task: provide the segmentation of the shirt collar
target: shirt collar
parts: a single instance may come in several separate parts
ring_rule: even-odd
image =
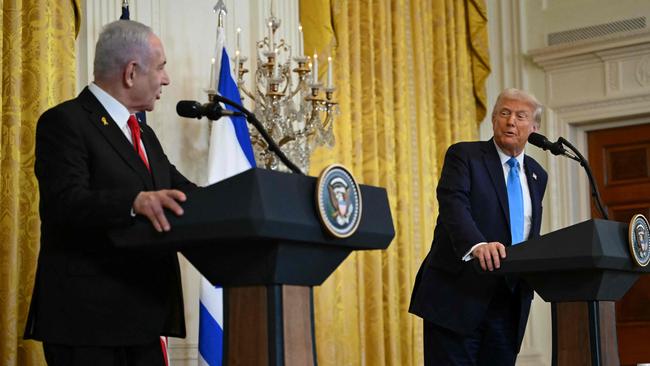
[[[98,100],[100,103],[106,110],[110,116],[117,124],[120,129],[124,129],[127,124],[128,119],[130,114],[127,108],[116,99],[98,86],[93,82],[88,85],[88,88]]]
[[[511,157],[511,156],[506,154],[498,145],[493,139],[493,142],[495,146],[500,159],[502,165],[506,164],[507,162]],[[523,168],[524,164],[524,160],[525,150],[523,150],[520,154],[515,157],[518,162],[520,167]]]

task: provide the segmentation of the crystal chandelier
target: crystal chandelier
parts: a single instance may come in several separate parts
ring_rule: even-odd
[[[299,38],[297,55],[293,55],[293,49],[283,38],[276,42],[276,32],[280,26],[281,20],[275,17],[271,4],[271,15],[266,21],[267,35],[261,40],[256,42],[256,58],[257,66],[253,77],[251,90],[246,88],[244,78],[249,71],[244,67],[248,58],[240,54],[240,39],[241,29],[237,29],[237,49],[233,60],[235,77],[243,100],[245,95],[254,102],[253,111],[265,128],[287,156],[306,174],[309,170],[311,152],[318,146],[334,146],[334,138],[332,127],[335,117],[338,113],[338,105],[333,99],[335,88],[333,82],[333,67],[331,57],[327,58],[328,63],[327,82],[325,86],[318,80],[318,55],[314,53],[313,58],[305,56],[303,50],[302,27],[299,27]],[[251,138],[257,163],[269,169],[286,171],[286,168],[268,148],[268,145],[256,130],[251,129]]]

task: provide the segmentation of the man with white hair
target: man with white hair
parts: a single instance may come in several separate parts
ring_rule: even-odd
[[[42,341],[46,360],[50,366],[73,365],[147,366],[165,364],[159,336],[185,337],[185,326],[179,266],[175,252],[159,250],[143,251],[114,248],[107,235],[110,229],[131,225],[137,215],[149,220],[156,231],[165,232],[171,229],[165,210],[183,215],[180,203],[186,200],[185,192],[195,188],[168,160],[152,128],[138,123],[134,115],[138,111],[151,111],[164,86],[171,82],[165,69],[166,59],[162,43],[149,27],[133,21],[121,20],[108,24],[102,31],[97,42],[94,66],[94,81],[76,98],[54,107],[43,114],[37,123],[35,173],[39,182],[41,229],[41,248],[25,337]]]
[[[420,268],[416,278],[409,311],[423,318],[425,365],[488,365],[503,366],[514,365],[523,338],[533,293],[527,285],[514,276],[493,276],[476,273],[470,261],[478,260],[483,271],[494,271],[506,256],[505,248],[539,235],[542,212],[541,202],[546,188],[547,174],[535,160],[523,153],[529,134],[538,130],[541,120],[542,105],[532,96],[518,89],[506,89],[499,96],[492,112],[493,138],[483,142],[463,142],[452,145],[447,151],[437,190],[439,213],[431,249]]]

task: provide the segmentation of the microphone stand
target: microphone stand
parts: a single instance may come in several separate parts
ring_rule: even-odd
[[[229,99],[217,94],[212,96],[214,101],[222,102],[235,108],[244,114],[247,121],[251,123],[262,136],[269,146],[269,150],[273,151],[284,164],[293,172],[301,175],[305,175],[283,152],[277,144],[268,133],[260,121],[256,118],[255,114],[251,112],[241,105]]]
[[[573,150],[571,151],[579,158],[574,160],[578,161],[585,170],[587,174],[589,180],[591,191],[591,196],[595,201],[598,209],[602,217],[607,220],[608,216],[602,204],[597,186],[594,179],[588,162],[576,148],[567,140],[560,136],[557,141]]]
[[[600,330],[599,305],[598,301],[593,300],[587,302],[588,308],[589,327],[591,356],[591,364],[595,366],[601,365],[602,357],[601,359],[600,340],[601,334]],[[560,136],[557,141],[562,145],[566,145],[578,158],[568,156],[572,159],[578,161],[585,170],[589,180],[591,191],[591,195],[595,202],[602,217],[607,220],[608,216],[602,204],[599,193],[588,162],[580,152],[567,140]],[[556,312],[555,307],[553,307],[552,312]],[[554,365],[556,360],[554,358]]]

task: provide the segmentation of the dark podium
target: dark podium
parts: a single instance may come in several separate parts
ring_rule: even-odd
[[[553,365],[569,365],[559,353],[563,350],[562,344],[558,344],[558,333],[563,329],[557,329],[555,305],[559,303],[574,302],[587,302],[589,306],[589,335],[591,348],[583,360],[592,365],[618,364],[618,355],[615,341],[601,339],[601,334],[615,334],[615,324],[600,322],[598,314],[600,301],[617,301],[631,288],[639,276],[650,271],[650,267],[639,267],[634,264],[628,245],[628,224],[611,221],[592,219],[527,241],[507,249],[507,258],[502,262],[500,270],[493,273],[518,273],[545,301],[553,303]],[[609,350],[609,354],[601,354],[602,345],[605,341],[609,342],[605,348]]]
[[[316,178],[259,169],[252,169],[216,184],[191,192],[183,206],[185,213],[180,217],[168,216],[173,230],[162,234],[155,232],[149,223],[143,220],[130,228],[113,231],[110,236],[116,246],[147,249],[180,251],[211,283],[224,287],[224,365],[316,365],[312,287],[321,284],[353,250],[386,249],[394,237],[394,229],[386,192],[383,188],[360,185],[363,204],[362,216],[357,232],[348,238],[339,239],[329,236],[321,226],[315,205]]]

